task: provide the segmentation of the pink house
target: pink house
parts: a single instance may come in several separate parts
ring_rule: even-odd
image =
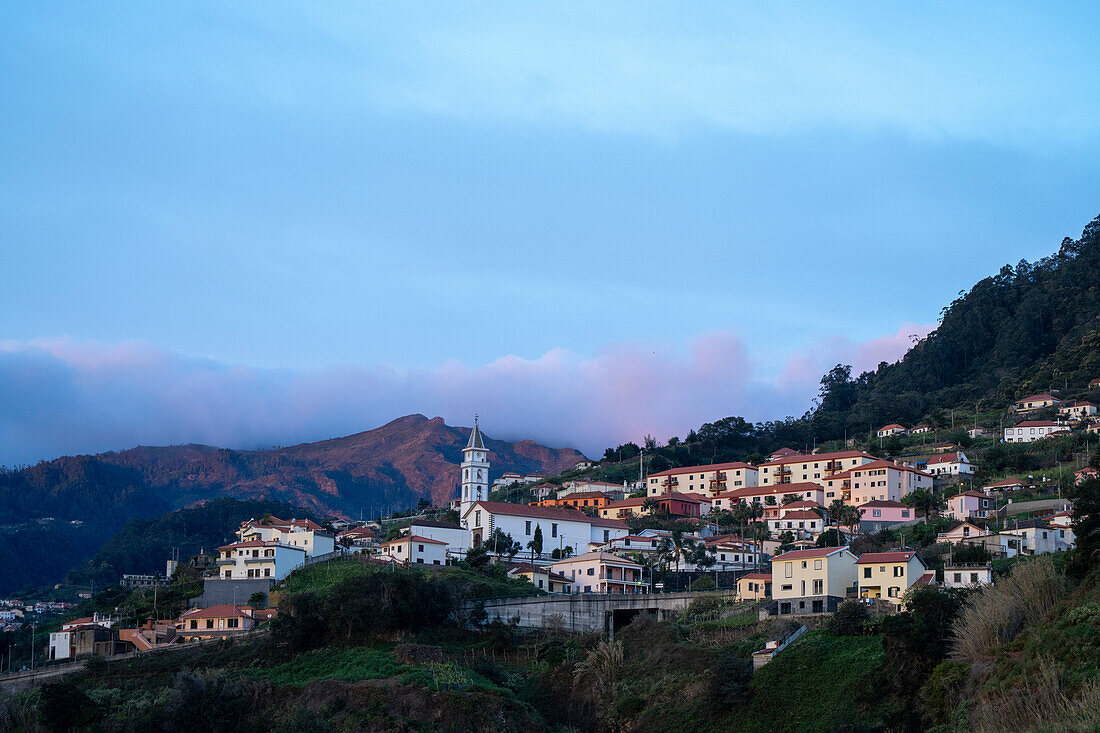
[[[553,571],[567,579],[570,583],[566,587],[566,592],[575,593],[643,593],[647,589],[642,583],[642,567],[637,563],[603,551],[594,551],[556,562],[552,564]]]
[[[856,507],[860,514],[861,523],[901,523],[908,522],[914,519],[915,515],[912,508],[900,502],[891,500],[873,500]]]
[[[956,542],[970,538],[991,536],[991,532],[979,526],[966,521],[961,521],[946,532],[939,534],[937,539],[941,541],[947,541]]]
[[[995,509],[995,501],[984,494],[973,491],[965,491],[947,500],[948,508],[946,515],[954,519],[961,520],[972,518],[987,518]]]

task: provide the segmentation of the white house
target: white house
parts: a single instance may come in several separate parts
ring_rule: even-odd
[[[813,482],[825,487],[827,480],[852,468],[878,460],[874,456],[858,451],[842,451],[838,452],[806,455],[789,455],[761,464],[758,468],[760,486],[788,483]]]
[[[777,610],[780,615],[832,612],[845,598],[848,588],[856,584],[855,557],[847,547],[797,550],[775,556],[772,561],[772,596],[777,602]]]
[[[1040,521],[1030,520],[1025,522],[1021,522],[998,534],[1002,551],[1006,557],[1012,557],[1018,554],[1027,555],[1043,554],[1071,549],[1074,544],[1073,530],[1069,529],[1054,528]]]
[[[428,565],[446,565],[447,546],[446,542],[416,535],[410,535],[382,543],[378,546],[383,554],[406,565],[423,564]]]
[[[303,549],[306,557],[313,557],[332,553],[335,549],[335,537],[327,532],[319,525],[309,520],[300,519],[283,520],[276,517],[268,517],[258,520],[254,519],[243,523],[236,533],[241,542],[257,540],[265,542],[274,542]]]
[[[905,427],[899,424],[891,424],[881,427],[877,432],[877,437],[882,438],[897,435],[902,435],[907,432]]]
[[[408,529],[407,534],[423,537],[433,540],[445,542],[447,546],[446,549],[449,554],[464,554],[469,547],[470,533],[461,526],[448,523],[418,519],[413,522]]]
[[[1004,429],[1004,443],[1023,443],[1036,441],[1060,433],[1066,433],[1070,432],[1069,426],[1060,424],[1050,421],[1038,420],[1034,421],[1023,421],[1015,426]]]
[[[218,557],[216,561],[219,577],[223,579],[251,579],[262,578],[277,581],[282,580],[294,570],[305,565],[306,552],[304,547],[287,545],[275,540],[269,541],[255,539],[233,543],[217,548]]]
[[[992,437],[992,432],[983,426],[977,425],[967,430],[968,436],[973,439],[988,437]]]
[[[575,555],[587,551],[589,544],[595,542],[604,543],[629,534],[629,526],[623,521],[591,517],[571,507],[545,507],[497,502],[479,501],[473,503],[462,517],[463,523],[470,535],[469,543],[472,548],[485,543],[496,529],[500,529],[526,548],[527,543],[533,541],[536,529],[541,527],[543,542],[543,555],[569,547]]]
[[[670,492],[695,493],[710,497],[738,488],[758,486],[758,469],[753,465],[742,462],[713,464],[674,468],[651,474],[646,479],[647,496],[659,496]]]
[[[787,512],[779,518],[772,518],[767,521],[768,528],[774,536],[778,536],[785,532],[791,532],[796,539],[815,538],[823,532],[825,527],[825,521],[818,513],[806,508]]]
[[[948,476],[957,477],[971,475],[975,472],[964,452],[958,451],[954,452],[941,454],[930,457],[926,463],[924,470],[934,476]]]
[[[992,566],[988,564],[956,564],[944,563],[944,588],[954,589],[974,588],[992,584]]]
[[[925,424],[920,424],[909,430],[909,434],[922,434],[927,433],[932,431],[932,429],[929,425]]]
[[[75,641],[72,632],[79,627],[88,625],[101,626],[105,628],[111,628],[116,620],[107,615],[95,614],[91,617],[84,617],[63,623],[60,631],[50,633],[49,640],[48,659],[55,660],[74,658],[76,654]]]

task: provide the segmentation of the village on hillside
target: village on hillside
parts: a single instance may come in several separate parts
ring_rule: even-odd
[[[503,565],[509,578],[523,581],[544,597],[720,591],[737,603],[753,603],[760,615],[799,618],[832,614],[848,599],[864,604],[871,614],[895,614],[915,587],[976,588],[995,582],[995,565],[1023,557],[1062,552],[1075,546],[1073,503],[1045,490],[1048,477],[1007,477],[974,484],[979,471],[970,449],[935,441],[932,426],[888,424],[875,431],[879,440],[908,438],[910,448],[886,459],[860,449],[807,451],[784,446],[755,465],[740,461],[675,467],[646,474],[640,459],[638,478],[617,483],[599,479],[600,462],[584,459],[562,477],[504,472],[491,481],[490,454],[476,420],[455,475],[460,495],[448,506],[371,521],[284,519],[270,515],[245,521],[227,542],[182,564],[202,585],[178,617],[125,618],[107,612],[66,620],[54,631],[35,662],[44,666],[93,656],[111,657],[253,633],[276,616],[281,585],[298,569],[350,556],[380,567],[437,569],[473,561]],[[973,445],[1029,443],[1100,431],[1096,405],[1086,400],[1063,401],[1048,393],[1018,399],[1007,411],[1017,419],[993,432],[977,423],[965,431]],[[169,558],[164,575],[126,574],[119,583],[133,589],[162,587],[176,576],[181,563]],[[16,629],[33,608],[17,600],[0,600],[0,622]],[[1098,473],[1086,466],[1072,473],[1077,484]],[[37,610],[63,614],[68,605]]]

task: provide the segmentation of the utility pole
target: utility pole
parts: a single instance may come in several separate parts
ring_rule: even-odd
[[[34,643],[35,625],[33,622],[31,625],[32,634],[31,637],[31,661],[30,663],[31,671],[33,674],[35,661],[34,652]]]

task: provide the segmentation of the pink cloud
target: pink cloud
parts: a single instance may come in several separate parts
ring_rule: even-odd
[[[873,370],[882,362],[892,363],[898,360],[918,341],[924,338],[936,328],[937,324],[902,323],[895,333],[859,342],[840,336],[833,336],[819,341],[808,348],[791,356],[775,379],[775,385],[782,393],[801,393],[811,396],[815,393],[821,376],[836,364],[850,364],[854,375]]]
[[[399,416],[416,412],[444,417],[450,424],[469,425],[476,411],[490,436],[507,439],[529,438],[553,446],[573,446],[590,455],[600,455],[605,447],[651,434],[662,440],[731,414],[762,421],[807,410],[819,376],[839,360],[869,369],[880,360],[900,357],[907,345],[908,333],[927,333],[928,327],[903,326],[894,334],[860,343],[831,338],[792,358],[775,379],[759,378],[745,344],[732,332],[712,332],[693,341],[683,351],[636,342],[610,344],[591,357],[556,348],[533,360],[508,355],[476,368],[451,360],[434,369],[400,371],[384,367],[348,367],[313,370],[262,369],[185,356],[139,343],[105,344],[70,340],[0,341],[0,403],[10,406],[0,416],[0,463],[20,463],[63,454],[127,448],[134,445],[197,442],[229,447],[250,448],[317,440],[373,428]]]

